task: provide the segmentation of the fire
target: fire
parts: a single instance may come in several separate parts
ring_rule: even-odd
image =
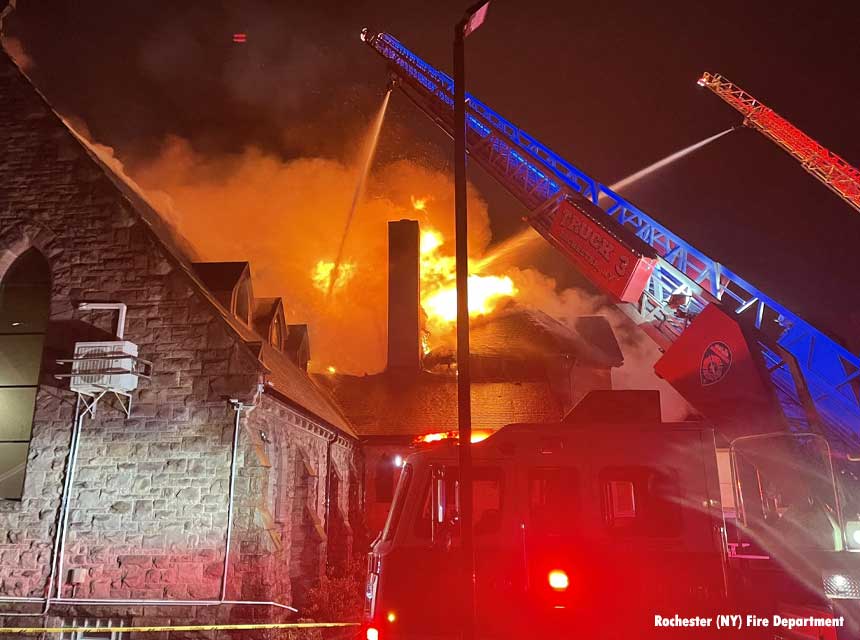
[[[443,244],[443,238],[440,232],[431,229],[422,231],[420,241],[420,251],[423,257],[424,256],[432,253]]]
[[[409,196],[413,207],[417,211],[424,211],[426,208],[428,198],[416,198],[413,196]]]
[[[334,261],[319,260],[315,266],[312,273],[312,279],[316,288],[324,292],[328,292],[330,288],[334,290],[343,288],[352,278],[355,274],[355,264],[350,262],[342,262],[338,268],[335,281],[332,286],[332,279],[335,266]]]
[[[455,261],[453,256],[445,255],[440,250],[444,244],[444,238],[438,230],[424,227],[420,238],[422,306],[428,318],[428,328],[432,333],[449,328],[456,320],[456,282]],[[510,276],[480,275],[472,273],[468,278],[469,308],[470,317],[490,314],[502,300],[516,295],[517,291]]]
[[[459,435],[457,431],[442,432],[430,433],[417,436],[413,439],[413,444],[419,445],[422,444],[428,444],[450,440],[459,440]],[[481,442],[493,434],[494,430],[484,429],[473,429],[471,433],[470,442],[474,444]]]
[[[510,277],[506,276],[482,276],[473,274],[468,277],[469,316],[487,315],[493,311],[501,298],[511,297],[516,294],[516,289]],[[436,291],[422,300],[422,305],[429,316],[433,316],[447,322],[455,322],[457,314],[456,288],[452,285]]]

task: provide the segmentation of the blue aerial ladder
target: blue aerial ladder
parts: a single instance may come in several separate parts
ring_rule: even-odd
[[[562,197],[585,198],[654,249],[659,258],[638,304],[621,304],[622,310],[664,348],[670,346],[685,330],[690,320],[712,303],[736,317],[740,325],[750,328],[748,346],[758,356],[763,374],[773,391],[790,430],[819,432],[838,445],[855,451],[860,443],[860,358],[716,260],[711,259],[604,184],[585,173],[471,95],[467,94],[467,145],[469,156],[498,181],[527,208],[530,224],[550,242],[557,244],[548,230],[553,208]],[[389,34],[363,31],[361,38],[385,59],[398,87],[429,117],[450,135],[453,131],[453,79],[422,60]]]

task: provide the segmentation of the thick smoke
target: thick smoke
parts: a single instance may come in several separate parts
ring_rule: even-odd
[[[193,150],[187,141],[171,137],[155,160],[135,165],[132,182],[193,247],[200,259],[212,261],[250,260],[256,297],[283,296],[289,322],[310,324],[313,369],[322,370],[331,367],[348,374],[376,373],[384,368],[386,356],[387,250],[386,221],[404,218],[419,219],[423,227],[440,231],[446,242],[439,249],[444,256],[453,254],[453,187],[450,175],[409,161],[398,161],[377,168],[371,175],[344,246],[344,263],[350,265],[342,285],[329,294],[313,280],[318,262],[334,260],[342,236],[361,162],[348,165],[324,157],[287,161],[252,147],[235,155],[206,156]],[[559,290],[554,279],[533,268],[498,266],[485,272],[509,276],[516,287],[518,304],[540,310],[563,322],[573,322],[577,316],[599,314],[608,317],[624,354],[625,364],[613,372],[613,386],[620,389],[658,389],[661,393],[664,420],[680,420],[693,413],[688,405],[667,382],[656,377],[652,369],[661,352],[605,297],[575,288]],[[470,254],[479,265],[491,240],[487,206],[474,189],[469,190]],[[126,169],[110,147],[87,141],[90,148],[119,175],[126,176]],[[67,119],[85,143],[90,135],[84,122]],[[435,335],[434,343],[453,341],[453,329],[448,335]],[[415,207],[416,200],[424,201],[420,210]]]
[[[453,255],[453,187],[450,175],[409,161],[397,161],[378,168],[371,174],[365,196],[358,208],[344,247],[344,262],[353,266],[346,281],[329,296],[312,280],[317,263],[335,258],[361,163],[344,164],[324,157],[286,161],[252,147],[239,154],[211,158],[194,151],[186,141],[174,138],[167,141],[156,160],[136,167],[132,173],[159,209],[205,260],[251,260],[256,296],[283,296],[289,322],[308,322],[311,334],[312,367],[319,370],[332,366],[344,373],[362,374],[382,371],[386,361],[387,220],[417,217],[423,226],[438,229],[446,240],[441,252]],[[535,270],[506,267],[500,272],[514,280],[519,304],[539,309],[562,321],[570,321],[581,315],[606,314],[617,334],[626,363],[612,374],[616,388],[660,389],[665,419],[682,419],[690,413],[690,407],[666,382],[655,377],[652,366],[661,354],[607,299],[579,289],[558,290],[555,280]],[[487,205],[474,189],[470,189],[470,254],[479,260],[491,241]],[[420,212],[413,207],[416,198],[427,202]]]
[[[570,288],[559,291],[554,279],[532,269],[509,268],[504,272],[511,277],[519,291],[517,299],[520,304],[538,309],[560,321],[571,324],[580,315],[602,315],[606,317],[613,329],[624,357],[624,365],[612,371],[613,387],[619,389],[638,389],[659,390],[663,419],[669,421],[675,420],[680,421],[694,414],[693,409],[668,382],[656,376],[652,367],[662,354],[657,346],[626,316],[606,298],[578,288]]]
[[[386,307],[387,221],[412,217],[441,231],[449,243],[453,235],[453,186],[449,176],[408,161],[398,161],[378,168],[370,176],[364,198],[357,210],[344,246],[343,263],[354,265],[347,280],[329,295],[313,281],[317,263],[335,260],[359,173],[359,162],[349,165],[321,157],[285,161],[253,147],[232,156],[206,157],[194,151],[185,140],[169,139],[155,161],[134,168],[131,175],[149,192],[151,200],[206,261],[250,260],[252,268],[254,292],[257,296],[283,296],[289,322],[308,322],[311,333],[312,366],[318,369],[334,366],[340,371],[358,374],[382,370],[386,356]],[[479,255],[491,240],[486,203],[472,190],[469,201],[472,252]],[[426,198],[427,206],[423,212],[414,211],[412,197]]]
[[[0,42],[8,55],[11,57],[22,71],[27,72],[32,70],[34,66],[33,61],[25,49],[21,40],[17,38],[8,36],[1,36]]]

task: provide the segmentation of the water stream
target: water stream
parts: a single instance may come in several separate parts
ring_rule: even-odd
[[[340,266],[342,261],[345,244],[356,209],[364,190],[365,185],[373,160],[392,91],[390,88],[385,94],[382,104],[371,128],[366,150],[364,161],[359,174],[343,233],[341,237],[334,265],[329,277],[327,296],[331,295],[334,286],[338,279]]]
[[[640,181],[648,176],[673,163],[733,131],[733,127],[688,146],[661,159],[611,185],[608,189],[618,192]],[[476,269],[479,271],[501,258],[510,254],[542,238],[534,229],[529,227],[496,245],[489,253],[476,263]]]

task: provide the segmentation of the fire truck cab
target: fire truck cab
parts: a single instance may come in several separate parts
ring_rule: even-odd
[[[777,583],[793,573],[778,563],[754,564],[770,558],[764,549],[774,537],[746,524],[759,512],[746,494],[738,494],[735,516],[727,529],[720,488],[714,431],[698,423],[666,423],[611,419],[598,422],[587,410],[559,424],[511,424],[473,446],[473,522],[475,539],[476,625],[478,638],[585,637],[593,638],[718,637],[717,615],[763,611],[776,606],[782,596],[763,597],[748,576],[750,566]],[[405,462],[385,527],[371,548],[366,597],[366,637],[370,640],[456,638],[461,627],[462,560],[460,547],[457,441],[447,439],[410,455]],[[750,450],[768,450],[765,440],[733,450],[732,465],[751,488],[763,476]],[[831,540],[842,533],[835,496],[824,481],[817,489],[823,500],[832,499],[836,508]],[[744,631],[746,637],[805,638],[780,630],[782,636],[761,629]],[[736,584],[746,585],[745,597],[755,597],[750,607],[735,599]],[[844,550],[822,543],[820,555]],[[658,616],[679,623],[667,629],[656,620]],[[825,613],[830,611],[826,597],[815,601]],[[831,574],[849,579],[844,567]],[[822,595],[820,574],[815,592]]]
[[[713,431],[685,424],[575,423],[556,424],[513,424],[473,446],[477,624],[481,637],[531,637],[537,623],[553,628],[595,629],[653,628],[655,613],[708,612],[725,597],[727,581]],[[411,455],[404,466],[386,526],[371,550],[366,612],[380,639],[457,636],[460,575],[457,444],[450,440]]]

